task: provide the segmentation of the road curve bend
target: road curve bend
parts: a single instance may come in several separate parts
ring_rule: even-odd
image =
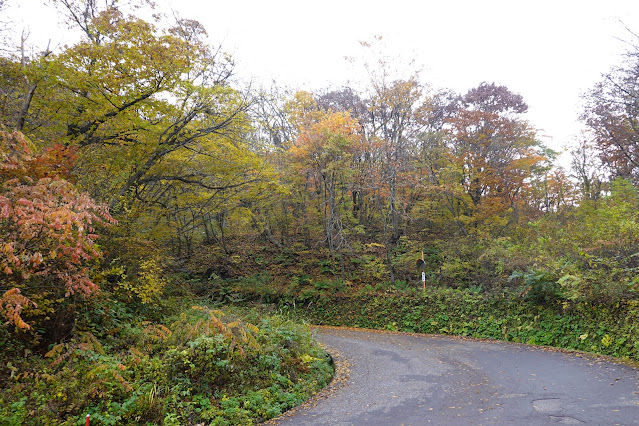
[[[339,373],[336,381],[309,403],[276,420],[281,425],[488,425],[496,424],[519,425],[576,424],[611,425],[626,425],[639,424],[639,369],[634,367],[592,357],[517,344],[468,340],[450,337],[324,327],[318,327],[314,333],[336,360]]]

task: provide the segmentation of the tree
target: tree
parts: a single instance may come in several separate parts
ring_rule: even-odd
[[[369,121],[368,112],[366,104],[352,87],[345,87],[339,90],[326,91],[317,97],[317,106],[325,111],[344,112],[348,112],[350,116],[357,120],[362,126]]]
[[[581,118],[588,127],[591,133],[591,141],[598,152],[602,163],[608,170],[612,177],[619,177],[632,179],[635,184],[639,184],[639,45],[634,45],[630,51],[626,53],[624,63],[605,74],[603,80],[597,84],[586,96],[586,106]]]
[[[351,176],[351,165],[360,140],[359,123],[351,117],[348,112],[336,112],[330,109],[326,110],[309,108],[303,108],[301,114],[298,114],[298,134],[290,150],[307,181],[316,183],[308,185],[309,189],[315,187],[322,200],[321,207],[325,239],[331,255],[339,251],[342,274],[344,277],[343,250],[345,242],[344,231],[344,219],[348,212],[345,206],[349,200],[348,192],[352,191]],[[298,98],[304,98],[301,93]]]
[[[255,100],[252,104],[250,110],[253,120],[253,129],[252,143],[258,148],[265,148],[269,150],[281,148],[292,139],[293,130],[293,124],[289,118],[285,104],[291,96],[289,92],[274,85],[268,91],[263,90],[257,95]]]
[[[368,149],[362,154],[372,168],[366,172],[367,186],[371,191],[381,221],[387,264],[390,274],[391,281],[395,282],[395,276],[391,261],[391,255],[401,235],[402,223],[406,210],[407,194],[414,186],[409,177],[416,166],[413,155],[417,139],[423,127],[422,115],[426,112],[423,88],[415,75],[406,80],[386,81],[386,74],[382,73],[378,80],[373,73],[371,84],[372,88],[370,96],[366,101],[368,114],[364,129]]]
[[[465,227],[460,221],[460,208],[464,194],[458,184],[459,178],[447,140],[447,135],[452,117],[456,114],[459,107],[459,95],[451,91],[443,90],[433,94],[424,105],[424,112],[420,115],[421,129],[417,136],[414,156],[419,164],[415,178],[415,194],[412,198],[411,214],[412,220],[420,229],[427,229],[431,237],[450,233],[449,228],[465,233]]]
[[[94,1],[61,0],[58,4],[67,11],[71,25],[81,30],[82,40],[58,54],[48,57],[47,86],[38,90],[30,103],[24,130],[32,140],[56,140],[77,148],[78,159],[74,171],[79,186],[87,191],[97,200],[108,203],[128,230],[164,241],[173,241],[175,250],[188,252],[193,237],[205,234],[213,239],[212,231],[227,221],[211,219],[226,217],[248,198],[255,198],[255,192],[269,181],[269,170],[257,155],[259,148],[247,143],[253,130],[248,112],[252,102],[251,96],[233,88],[233,59],[219,49],[210,47],[204,28],[196,21],[177,18],[174,25],[164,29],[133,15],[125,15],[112,0],[102,7]],[[48,117],[45,125],[34,120],[35,116]]]
[[[326,111],[346,112],[359,123],[359,132],[362,136],[353,154],[351,195],[352,216],[362,226],[372,223],[375,209],[372,202],[372,196],[375,184],[371,180],[373,176],[373,157],[377,151],[377,141],[365,137],[370,118],[367,104],[353,88],[348,87],[337,90],[327,91],[318,95],[317,100],[318,107]]]
[[[503,214],[510,210],[513,214],[517,213],[519,196],[538,166],[546,160],[535,137],[535,133],[520,116],[527,111],[527,106],[520,95],[514,94],[504,86],[483,83],[460,98],[459,108],[449,120],[450,127],[448,140],[453,163],[459,176],[459,182],[469,199],[469,203],[464,203],[464,215],[475,230],[484,221],[489,228],[496,226],[495,230],[503,229],[507,223]]]
[[[28,34],[24,30],[20,37],[20,41],[16,51],[7,50],[0,58],[0,125],[23,132],[28,122],[31,128],[42,126],[47,118],[40,116],[41,111],[32,107],[32,102],[38,90],[49,90],[47,78],[51,71],[51,58],[52,52],[48,46],[42,51],[35,53],[30,53],[27,43],[28,39]]]
[[[601,163],[594,148],[591,144],[584,140],[571,152],[572,159],[571,164],[574,177],[578,180],[581,191],[582,199],[596,200],[602,197],[602,185],[604,182],[604,177]]]
[[[415,154],[419,136],[422,132],[426,122],[425,115],[429,114],[427,88],[421,82],[413,61],[407,61],[401,57],[388,57],[389,50],[381,36],[375,36],[372,40],[359,42],[363,48],[361,60],[355,61],[362,65],[369,78],[359,98],[363,99],[365,110],[350,91],[343,91],[325,100],[327,104],[347,106],[361,123],[364,143],[356,158],[357,175],[355,196],[357,201],[354,205],[362,222],[372,231],[380,232],[385,252],[385,261],[392,283],[395,279],[392,255],[405,229],[408,217],[407,211],[419,187],[415,181],[419,167]]]

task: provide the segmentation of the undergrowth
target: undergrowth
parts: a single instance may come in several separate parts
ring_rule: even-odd
[[[88,413],[92,425],[153,424],[175,425],[184,424],[236,425],[251,424],[275,417],[304,401],[328,382],[332,374],[328,355],[312,342],[309,329],[272,314],[266,315],[227,309],[223,311],[204,306],[195,306],[162,322],[146,321],[124,321],[115,328],[101,333],[105,329],[77,331],[71,340],[53,346],[44,354],[33,353],[10,336],[6,329],[1,330],[0,338],[5,348],[0,375],[0,424],[83,425]]]
[[[275,301],[280,311],[296,319],[302,319],[314,324],[357,327],[375,329],[486,338],[584,351],[639,361],[639,300],[620,301],[610,304],[595,304],[585,301],[574,302],[565,300],[555,299],[540,304],[537,298],[529,298],[521,294],[486,294],[470,289],[427,288],[426,293],[419,290],[388,287],[374,289],[370,287],[351,294],[344,292],[337,294],[326,291],[309,296],[303,291],[296,294],[271,292],[269,299]],[[255,298],[254,294],[243,293],[245,299]]]

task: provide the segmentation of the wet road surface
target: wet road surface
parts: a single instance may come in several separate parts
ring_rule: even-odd
[[[340,371],[336,381],[313,402],[294,411],[276,422],[282,425],[489,425],[496,424],[519,425],[578,424],[609,425],[639,425],[639,369],[605,360],[522,345],[468,340],[446,337],[322,327],[315,330],[316,337],[333,356]]]

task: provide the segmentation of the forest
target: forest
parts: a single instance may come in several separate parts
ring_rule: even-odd
[[[480,82],[465,93],[433,88],[416,70],[396,79],[382,61],[364,65],[369,72],[357,87],[334,87],[312,92],[274,85],[260,89],[237,82],[233,58],[211,40],[199,21],[177,18],[146,18],[119,7],[117,1],[56,0],[78,38],[73,45],[31,53],[23,43],[4,40],[0,55],[0,366],[0,420],[8,424],[82,424],[89,413],[94,424],[247,424],[272,418],[305,400],[330,380],[331,365],[303,322],[481,337],[560,347],[639,360],[639,38],[634,34],[624,59],[585,94],[581,119],[588,130],[571,153],[570,168],[557,165],[558,153],[545,146],[526,116],[528,106],[522,96],[495,82]],[[375,40],[362,43],[362,50],[375,50]]]

